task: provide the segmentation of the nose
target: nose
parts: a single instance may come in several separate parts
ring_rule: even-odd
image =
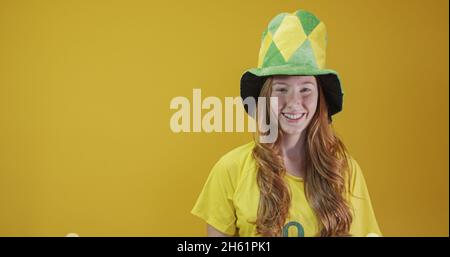
[[[301,106],[302,102],[302,100],[300,92],[297,91],[299,90],[290,90],[287,95],[286,102],[286,103],[288,106],[289,107],[297,107]]]

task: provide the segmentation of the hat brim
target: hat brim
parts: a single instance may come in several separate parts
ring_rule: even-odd
[[[315,69],[286,65],[281,66],[275,66],[263,68],[254,68],[245,72],[241,78],[240,85],[240,93],[243,100],[249,97],[254,97],[256,102],[262,87],[265,81],[269,76],[278,75],[294,75],[315,76],[319,81],[322,86],[325,98],[327,102],[329,118],[342,110],[343,95],[344,93],[342,89],[338,73],[336,71],[329,69]],[[248,112],[248,107],[244,105],[245,110]]]

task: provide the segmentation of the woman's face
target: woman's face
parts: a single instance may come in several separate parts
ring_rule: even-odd
[[[315,113],[318,100],[318,90],[316,78],[313,76],[273,76],[272,91],[271,97],[278,97],[278,116],[281,129],[287,134],[296,135],[301,133],[308,125]]]

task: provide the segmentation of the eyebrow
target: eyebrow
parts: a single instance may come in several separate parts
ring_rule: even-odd
[[[289,86],[289,84],[287,84],[284,82],[273,82],[273,85],[276,85],[277,84]],[[314,83],[310,81],[306,81],[301,83],[302,85],[306,84],[310,84],[314,85]]]

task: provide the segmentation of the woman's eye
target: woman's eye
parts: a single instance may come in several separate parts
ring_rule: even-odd
[[[303,92],[309,92],[312,90],[308,88],[304,88],[300,91]]]
[[[288,91],[284,88],[278,88],[274,91],[281,92],[285,92]]]

